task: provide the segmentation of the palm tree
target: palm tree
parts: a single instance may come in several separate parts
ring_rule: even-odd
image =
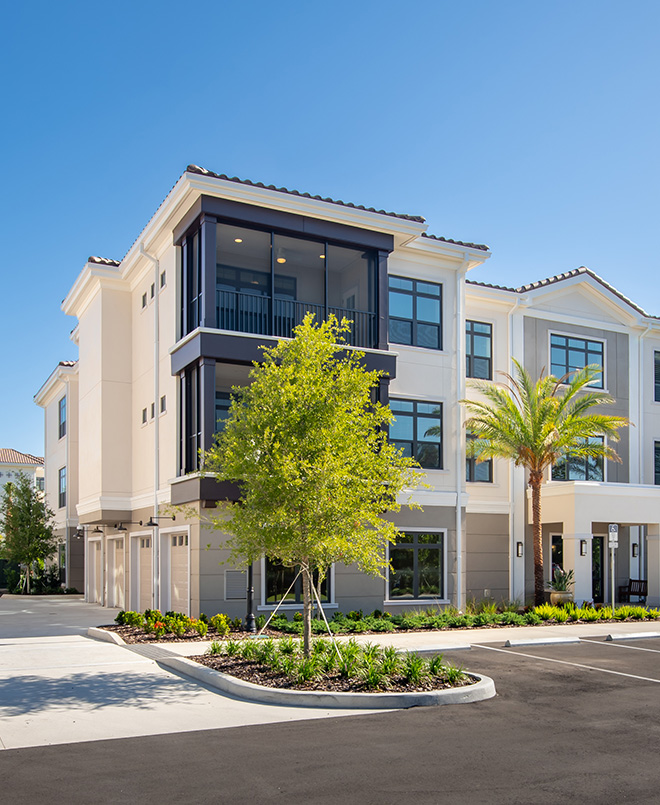
[[[574,458],[604,458],[620,462],[620,458],[611,446],[602,441],[594,441],[592,437],[606,437],[610,442],[619,441],[618,429],[629,424],[627,418],[594,413],[592,409],[615,402],[611,395],[588,388],[602,370],[592,364],[558,379],[542,372],[536,383],[515,359],[515,377],[504,373],[505,383],[473,381],[469,385],[486,400],[461,400],[469,414],[464,426],[475,438],[470,440],[469,455],[480,461],[496,458],[510,459],[528,471],[532,497],[535,605],[544,603],[544,577],[541,517],[541,487],[545,469],[563,459]]]

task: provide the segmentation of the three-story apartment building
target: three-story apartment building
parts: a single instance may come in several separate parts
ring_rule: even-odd
[[[406,535],[388,552],[392,568],[379,580],[338,564],[331,569],[323,589],[327,608],[400,611],[429,604],[464,604],[466,597],[527,598],[532,581],[524,472],[501,462],[475,464],[466,458],[460,399],[466,397],[466,377],[493,379],[517,357],[536,375],[543,366],[555,373],[601,360],[604,386],[616,397],[616,412],[630,417],[638,427],[621,442],[622,466],[556,468],[543,493],[547,559],[576,569],[576,597],[590,599],[606,593],[606,554],[602,546],[603,523],[620,523],[630,560],[616,560],[619,578],[648,572],[652,595],[658,597],[660,499],[653,485],[654,443],[655,399],[642,381],[660,354],[660,324],[586,269],[517,290],[466,281],[467,272],[489,258],[488,247],[431,236],[422,217],[391,213],[230,178],[190,165],[121,262],[91,257],[62,305],[78,322],[73,334],[80,351],[75,373],[76,448],[69,442],[69,495],[75,474],[75,524],[84,535],[86,597],[108,605],[242,615],[245,609],[246,572],[227,563],[226,536],[204,527],[205,515],[219,500],[238,500],[238,488],[199,474],[199,451],[208,448],[227,415],[232,386],[244,384],[263,347],[288,336],[308,311],[321,320],[332,314],[351,319],[350,347],[362,350],[367,366],[384,371],[378,394],[396,413],[389,437],[423,466],[429,488],[414,492],[422,510],[403,509],[394,519]],[[271,609],[291,584],[291,571],[264,559],[254,567],[258,610]],[[52,419],[63,389],[57,369],[36,397]],[[55,482],[58,445],[46,443],[47,491]],[[293,588],[285,606],[300,607],[300,590]],[[74,384],[69,381],[67,399],[72,412]],[[169,515],[169,504],[178,507],[175,521]],[[430,427],[438,425],[441,435],[429,436]]]

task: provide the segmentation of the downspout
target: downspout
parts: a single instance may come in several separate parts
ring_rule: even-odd
[[[464,286],[465,276],[469,267],[468,253],[464,253],[462,261],[456,273],[456,387],[457,391],[456,406],[456,449],[455,453],[456,463],[455,468],[456,478],[455,537],[456,545],[456,582],[455,595],[457,608],[462,611],[464,594],[462,577],[463,569],[463,530],[461,504],[465,466],[465,454],[462,430],[462,409],[459,401],[465,397],[465,364],[464,335],[465,331]]]
[[[644,391],[645,387],[644,380],[644,356],[643,352],[644,348],[643,340],[653,327],[649,324],[639,337],[638,360],[638,427],[637,431],[638,447],[638,480],[639,484],[643,484],[644,480],[644,438],[643,415]],[[638,578],[642,578],[644,573],[646,546],[646,526],[638,526],[638,544],[639,548],[638,569]],[[644,577],[648,578],[648,574]]]
[[[516,555],[514,547],[515,539],[515,530],[514,526],[515,512],[515,499],[514,495],[515,477],[515,466],[513,462],[510,462],[509,471],[509,581],[509,599],[514,600],[516,596],[514,584],[515,576],[515,561]],[[509,365],[506,370],[511,371],[510,363],[513,356],[513,316],[520,305],[521,299],[517,297],[514,305],[507,314],[507,357]],[[522,354],[520,358],[521,363],[525,360]],[[523,546],[525,541],[523,533]],[[525,490],[522,495],[526,495]]]
[[[158,496],[160,483],[159,462],[160,445],[159,432],[160,399],[159,390],[159,260],[144,249],[144,245],[141,241],[139,250],[141,255],[152,262],[154,270],[154,353],[153,357],[154,391],[154,497],[153,501],[154,517],[157,518],[159,510]],[[153,534],[152,560],[153,566],[153,609],[160,609],[160,537],[157,519]]]

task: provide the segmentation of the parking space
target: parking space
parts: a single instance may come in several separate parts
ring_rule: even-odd
[[[642,638],[637,640],[611,641],[599,638],[582,638],[576,643],[541,645],[532,643],[526,646],[508,647],[501,644],[482,644],[474,645],[465,664],[469,669],[476,661],[483,672],[488,673],[484,666],[495,660],[488,658],[488,653],[506,655],[512,663],[518,662],[522,669],[529,662],[548,669],[552,667],[586,673],[596,677],[608,676],[618,679],[622,683],[660,684],[660,638]],[[478,652],[478,662],[474,652]]]

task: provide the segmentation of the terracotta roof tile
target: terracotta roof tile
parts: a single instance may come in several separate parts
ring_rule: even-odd
[[[91,256],[88,258],[88,262],[103,265],[117,267],[120,265],[120,261],[118,261],[113,259],[96,256]]]
[[[36,465],[44,465],[44,457],[37,457],[30,454],[25,454],[10,448],[0,448],[0,464]]]

